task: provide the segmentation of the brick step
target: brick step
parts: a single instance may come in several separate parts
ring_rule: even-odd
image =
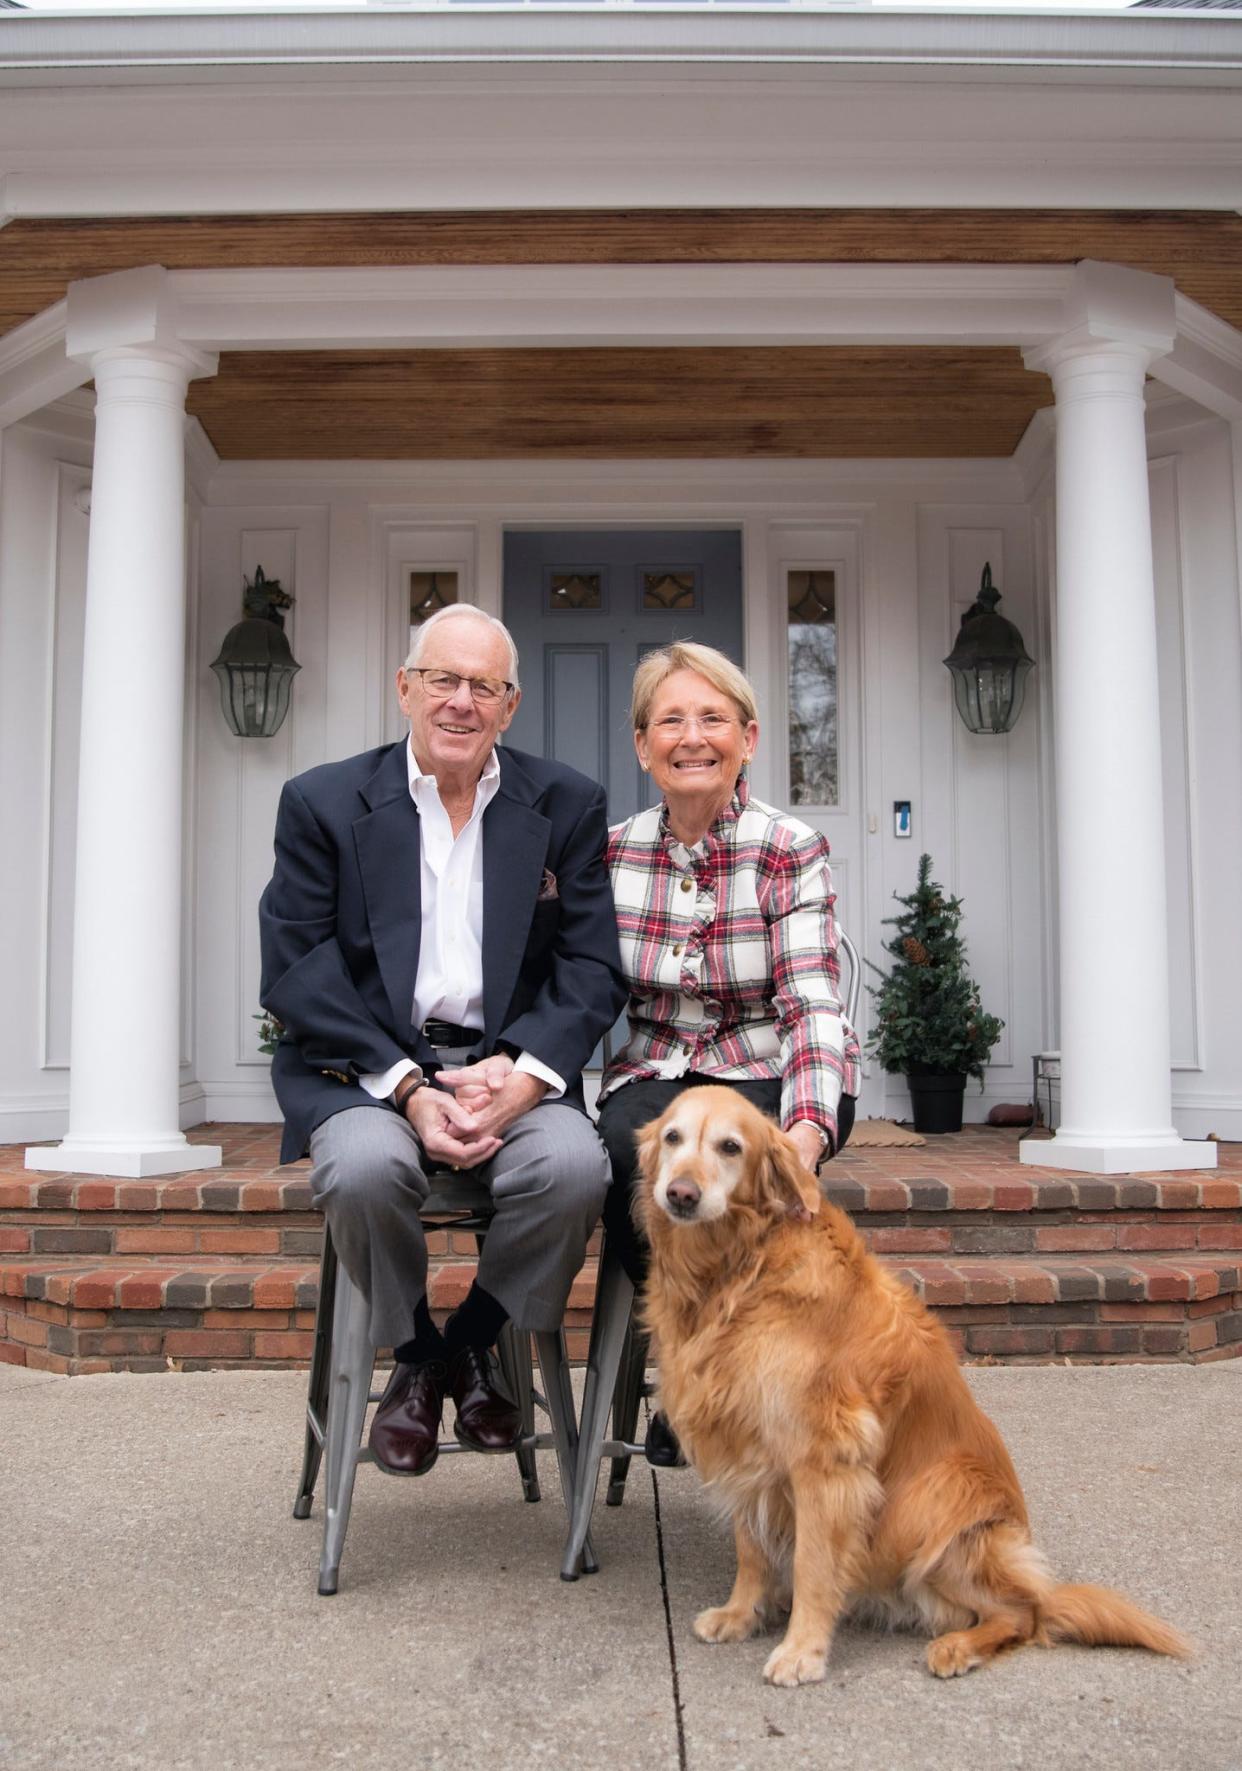
[[[876,1254],[969,1256],[1192,1249],[1203,1251],[1242,1250],[1242,1179],[1227,1176],[1190,1180],[1180,1177],[980,1178],[967,1172],[899,1178],[847,1170],[844,1162],[830,1171],[829,1198],[848,1211]],[[82,1177],[31,1177],[0,1173],[0,1255],[316,1259],[320,1250],[320,1220],[312,1208],[303,1164],[275,1178],[234,1169],[205,1180],[104,1180]],[[433,1232],[429,1248],[434,1258],[471,1256],[474,1245],[470,1232]]]
[[[60,1372],[255,1367],[288,1368],[310,1356],[318,1280],[317,1265],[304,1262],[166,1262],[138,1256],[126,1261],[58,1257],[0,1263],[0,1359]],[[1237,1257],[1187,1248],[1146,1254],[1016,1259],[1007,1255],[936,1259],[881,1257],[941,1316],[964,1358],[1008,1363],[1175,1361],[1196,1363],[1242,1355],[1242,1278]],[[594,1285],[593,1261],[576,1280],[567,1317],[571,1356],[583,1358]],[[443,1263],[432,1272],[431,1299],[436,1310],[450,1309],[464,1294],[474,1270],[468,1261]]]
[[[285,1369],[310,1359],[319,1286],[319,1263],[185,1260],[175,1263],[138,1256],[120,1260],[62,1258],[0,1261],[0,1360],[74,1375],[116,1370]],[[592,1260],[574,1282],[565,1317],[570,1358],[585,1361],[594,1295],[595,1264]],[[464,1299],[476,1271],[472,1261],[441,1261],[429,1274],[429,1293],[433,1311],[441,1319]]]
[[[1204,1251],[1242,1250],[1242,1180],[1231,1175],[1192,1180],[1181,1177],[1039,1177],[1031,1181],[1004,1173],[984,1178],[962,1170],[931,1177],[833,1173],[828,1171],[827,1196],[849,1214],[875,1254],[942,1254],[949,1256],[1033,1255],[1039,1258],[1060,1253],[1194,1249]]]
[[[322,1246],[322,1216],[312,1208],[305,1163],[280,1172],[284,1178],[260,1178],[220,1170],[209,1181],[100,1179],[77,1176],[42,1178],[0,1173],[0,1257],[155,1258],[168,1262],[240,1259],[319,1262]],[[432,1258],[473,1257],[476,1245],[471,1231],[432,1231],[427,1234]]]

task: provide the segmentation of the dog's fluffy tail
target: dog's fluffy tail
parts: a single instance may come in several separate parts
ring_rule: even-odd
[[[1176,1630],[1110,1589],[1084,1584],[1058,1584],[1040,1596],[1038,1618],[1049,1641],[1074,1642],[1086,1645],[1136,1646],[1179,1659],[1189,1658],[1192,1652],[1191,1643]]]

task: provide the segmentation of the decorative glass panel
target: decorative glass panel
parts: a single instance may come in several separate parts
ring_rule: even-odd
[[[582,572],[552,573],[550,577],[549,606],[551,610],[599,610],[602,606],[602,574],[598,572]]]
[[[415,571],[409,575],[409,593],[410,623],[413,628],[420,625],[439,610],[458,602],[458,575],[456,571]]]
[[[839,803],[837,659],[837,636],[834,572],[801,570],[788,573],[788,614],[790,797],[792,804],[834,806]]]
[[[694,608],[696,603],[696,573],[692,570],[675,571],[644,571],[643,576],[643,593],[642,604],[643,608],[667,611]]]

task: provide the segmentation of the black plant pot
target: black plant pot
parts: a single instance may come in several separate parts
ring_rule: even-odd
[[[961,1132],[963,1120],[963,1103],[967,1077],[966,1073],[910,1072],[906,1078],[912,1102],[914,1129],[920,1133],[937,1134]]]

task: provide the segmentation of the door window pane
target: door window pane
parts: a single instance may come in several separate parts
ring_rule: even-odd
[[[697,605],[697,573],[692,569],[643,571],[643,609],[666,611],[694,609]]]
[[[602,606],[602,573],[588,571],[551,572],[549,583],[548,609],[552,611],[600,610]]]
[[[830,570],[795,570],[788,573],[788,673],[790,800],[795,805],[836,806],[839,802],[837,631],[835,603],[835,574]]]
[[[412,570],[409,575],[409,615],[411,628],[416,628],[440,609],[458,603],[458,573],[451,570],[428,571]]]

